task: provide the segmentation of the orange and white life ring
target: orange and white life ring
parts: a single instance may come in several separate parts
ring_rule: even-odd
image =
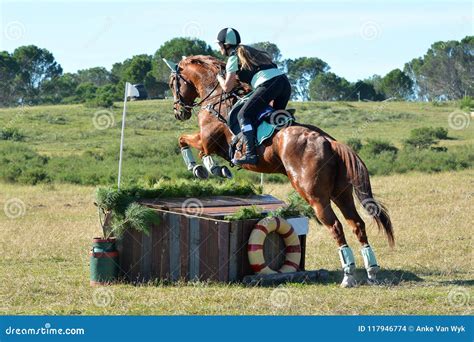
[[[298,236],[291,225],[284,219],[276,217],[266,217],[257,223],[251,233],[248,243],[248,254],[250,265],[254,272],[258,274],[266,274],[285,273],[298,271],[301,259],[301,248]],[[272,269],[266,265],[263,252],[264,242],[267,236],[270,232],[276,232],[284,239],[286,259],[282,267],[277,271]]]

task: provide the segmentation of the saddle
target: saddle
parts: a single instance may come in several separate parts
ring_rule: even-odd
[[[256,117],[253,127],[256,131],[257,146],[261,145],[267,140],[273,136],[275,132],[281,129],[292,125],[295,121],[294,113],[296,109],[276,110],[269,105]],[[241,128],[238,121],[237,115],[248,99],[248,95],[238,100],[232,108],[229,113],[227,121],[227,125],[234,135],[234,137],[230,145],[229,152],[230,159],[233,158],[239,142],[242,136]]]

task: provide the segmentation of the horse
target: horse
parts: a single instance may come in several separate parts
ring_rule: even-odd
[[[259,161],[257,165],[242,165],[245,170],[262,173],[277,173],[287,176],[292,186],[313,209],[318,220],[329,230],[337,245],[344,276],[340,287],[353,287],[361,283],[355,279],[355,261],[352,250],[347,243],[342,225],[331,207],[331,201],[338,207],[361,245],[361,251],[367,274],[367,284],[376,284],[379,267],[367,236],[365,223],[356,209],[354,195],[377,225],[379,230],[384,231],[390,246],[394,246],[395,241],[392,223],[387,208],[374,198],[367,167],[357,153],[348,146],[338,141],[316,126],[295,122],[276,131],[271,139],[258,147]],[[198,133],[181,135],[178,142],[188,169],[196,171],[197,165],[190,151],[190,147],[197,149],[207,169],[214,174],[219,174],[220,167],[213,161],[211,155],[218,155],[230,162],[229,147],[233,138],[233,134],[225,123],[227,112],[236,101],[237,95],[223,92],[215,78],[224,67],[223,62],[211,56],[197,55],[183,58],[175,67],[170,76],[169,85],[174,97],[173,111],[176,119],[183,121],[191,119],[194,108],[198,107],[197,116],[200,129]],[[239,87],[248,93],[248,86],[239,82]],[[198,177],[200,172],[194,172]]]

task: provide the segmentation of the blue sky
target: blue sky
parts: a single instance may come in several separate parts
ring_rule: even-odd
[[[51,51],[66,72],[97,66],[111,67],[113,63],[141,53],[153,54],[163,42],[178,36],[194,36],[212,44],[219,29],[229,26],[234,27],[240,31],[243,43],[271,41],[277,44],[281,50],[284,58],[293,58],[301,56],[313,56],[321,58],[330,65],[332,71],[352,81],[365,78],[374,74],[384,74],[395,68],[403,68],[404,63],[415,57],[422,56],[434,41],[445,40],[459,40],[468,35],[474,35],[474,10],[472,1],[273,1],[81,1],[10,1],[0,0],[0,50],[12,51],[18,46],[32,44],[46,48]]]

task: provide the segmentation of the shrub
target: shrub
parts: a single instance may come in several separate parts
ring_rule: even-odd
[[[408,139],[404,140],[404,146],[411,147],[420,149],[424,149],[429,148],[433,145],[438,143],[438,140],[443,139],[447,139],[448,130],[442,127],[433,128],[431,127],[421,127],[423,128],[418,128],[411,130],[410,135]]]
[[[50,178],[46,170],[46,166],[48,162],[48,158],[37,154],[36,152],[24,146],[18,145],[18,143],[7,142],[0,144],[0,179],[7,182],[14,182],[34,185],[43,182],[49,182]]]
[[[433,131],[433,135],[437,138],[441,140],[449,139],[448,138],[448,130],[442,127],[437,127],[432,129]]]
[[[20,141],[24,140],[25,136],[21,133],[20,133],[19,129],[15,128],[2,128],[4,129],[0,129],[0,140]]]
[[[460,101],[459,105],[461,109],[467,109],[465,110],[472,111],[474,108],[474,98],[470,96],[466,96]]]
[[[363,145],[360,139],[358,138],[352,138],[348,139],[346,144],[353,150],[356,152],[358,152],[362,149]]]
[[[364,152],[366,155],[371,156],[375,156],[379,155],[383,153],[387,153],[395,155],[397,154],[398,150],[396,147],[389,142],[384,140],[376,139],[370,139],[366,142],[368,143],[362,147],[361,152]]]

